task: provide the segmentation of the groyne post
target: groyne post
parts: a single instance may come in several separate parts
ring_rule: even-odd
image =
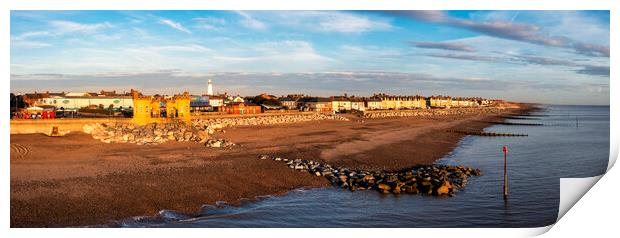
[[[576,126],[578,129],[579,125],[578,116],[575,117],[576,121]]]
[[[503,192],[503,196],[504,200],[507,200],[508,195],[507,178],[507,156],[508,150],[507,146],[503,146],[504,158],[504,177]]]

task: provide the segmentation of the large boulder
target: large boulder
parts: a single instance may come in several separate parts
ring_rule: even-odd
[[[389,185],[384,183],[381,183],[377,185],[377,187],[379,190],[381,192],[385,194],[390,193],[391,189],[391,185],[390,187]]]
[[[448,195],[453,191],[453,187],[451,183],[447,180],[446,180],[435,190],[436,195],[440,196],[444,195]]]

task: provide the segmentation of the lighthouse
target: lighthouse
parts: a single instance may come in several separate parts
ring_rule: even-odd
[[[212,96],[213,94],[212,81],[210,78],[208,81],[207,95]]]

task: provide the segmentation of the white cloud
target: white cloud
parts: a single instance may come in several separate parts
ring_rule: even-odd
[[[386,31],[395,28],[391,24],[388,19],[379,17],[371,17],[361,14],[356,14],[347,12],[333,11],[284,11],[282,12],[269,12],[269,14],[261,15],[260,16],[268,20],[274,24],[278,24],[296,29],[302,29],[311,31],[326,32],[353,33],[360,33],[374,31]]]
[[[97,34],[93,36],[93,38],[101,41],[105,41],[118,40],[122,38],[123,37],[119,34],[105,35],[107,34]]]
[[[197,17],[192,19],[199,22],[203,22],[211,24],[226,24],[226,20],[221,18],[211,17]]]
[[[226,20],[221,18],[211,17],[197,17],[192,19],[198,23],[193,27],[200,29],[213,30],[217,30],[221,29],[222,26],[226,24]]]
[[[357,33],[370,31],[383,30],[389,30],[393,28],[388,22],[372,20],[368,18],[352,14],[347,13],[335,12],[320,12],[318,22],[319,30],[324,31],[330,32],[353,33]]]
[[[45,48],[50,47],[53,45],[48,43],[42,42],[31,41],[19,40],[12,40],[11,43],[11,47],[21,48],[30,49]]]
[[[191,44],[187,45],[170,45],[162,46],[150,47],[148,48],[154,50],[159,51],[167,51],[188,52],[205,53],[209,53],[213,52],[213,50],[198,44]]]
[[[244,18],[240,21],[240,22],[244,27],[257,30],[263,30],[267,28],[267,25],[264,23],[256,19],[247,13],[243,11],[237,11],[235,12]]]
[[[173,21],[169,19],[161,19],[160,22],[161,23],[169,26],[177,30],[190,34],[192,33],[191,31],[184,27],[179,23]]]
[[[31,38],[39,37],[44,36],[52,36],[53,34],[47,31],[36,31],[32,32],[26,32],[10,38],[18,40],[23,40]]]
[[[55,26],[56,31],[62,34],[63,33],[77,32],[84,33],[91,33],[102,29],[109,28],[113,27],[113,25],[107,22],[102,23],[90,24],[85,24],[69,21],[64,21],[57,20],[49,22],[54,28]]]

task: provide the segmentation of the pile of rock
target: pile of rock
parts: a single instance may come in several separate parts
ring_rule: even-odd
[[[397,172],[374,171],[360,170],[351,170],[347,168],[335,168],[329,165],[310,160],[305,160],[297,159],[293,160],[277,157],[271,157],[266,155],[262,155],[258,157],[264,160],[269,159],[285,163],[288,167],[296,170],[310,173],[317,176],[322,176],[326,178],[334,185],[351,191],[372,189],[384,193],[389,193],[398,194],[402,193],[419,194],[417,193],[439,196],[453,196],[456,190],[464,187],[467,181],[468,177],[481,175],[480,170],[461,166],[436,165],[428,166],[420,166]]]
[[[448,115],[477,115],[493,113],[498,113],[505,109],[497,108],[488,108],[485,107],[481,108],[461,108],[439,109],[427,109],[407,110],[373,111],[368,111],[364,113],[363,118],[375,118],[398,117],[428,117]]]
[[[202,128],[219,129],[228,127],[241,126],[269,125],[280,124],[286,124],[309,121],[322,120],[339,120],[348,121],[348,119],[339,115],[315,113],[313,114],[278,115],[246,117],[217,118],[209,119],[200,119],[192,121],[192,125],[195,127]]]
[[[227,147],[235,145],[223,139],[212,139],[210,135],[214,131],[209,128],[197,128],[191,125],[186,124],[182,122],[174,122],[172,123],[154,123],[141,126],[130,123],[102,123],[88,124],[83,126],[83,131],[94,138],[106,143],[134,143],[139,145],[150,144],[158,144],[170,141],[192,141],[201,143],[208,147]]]

